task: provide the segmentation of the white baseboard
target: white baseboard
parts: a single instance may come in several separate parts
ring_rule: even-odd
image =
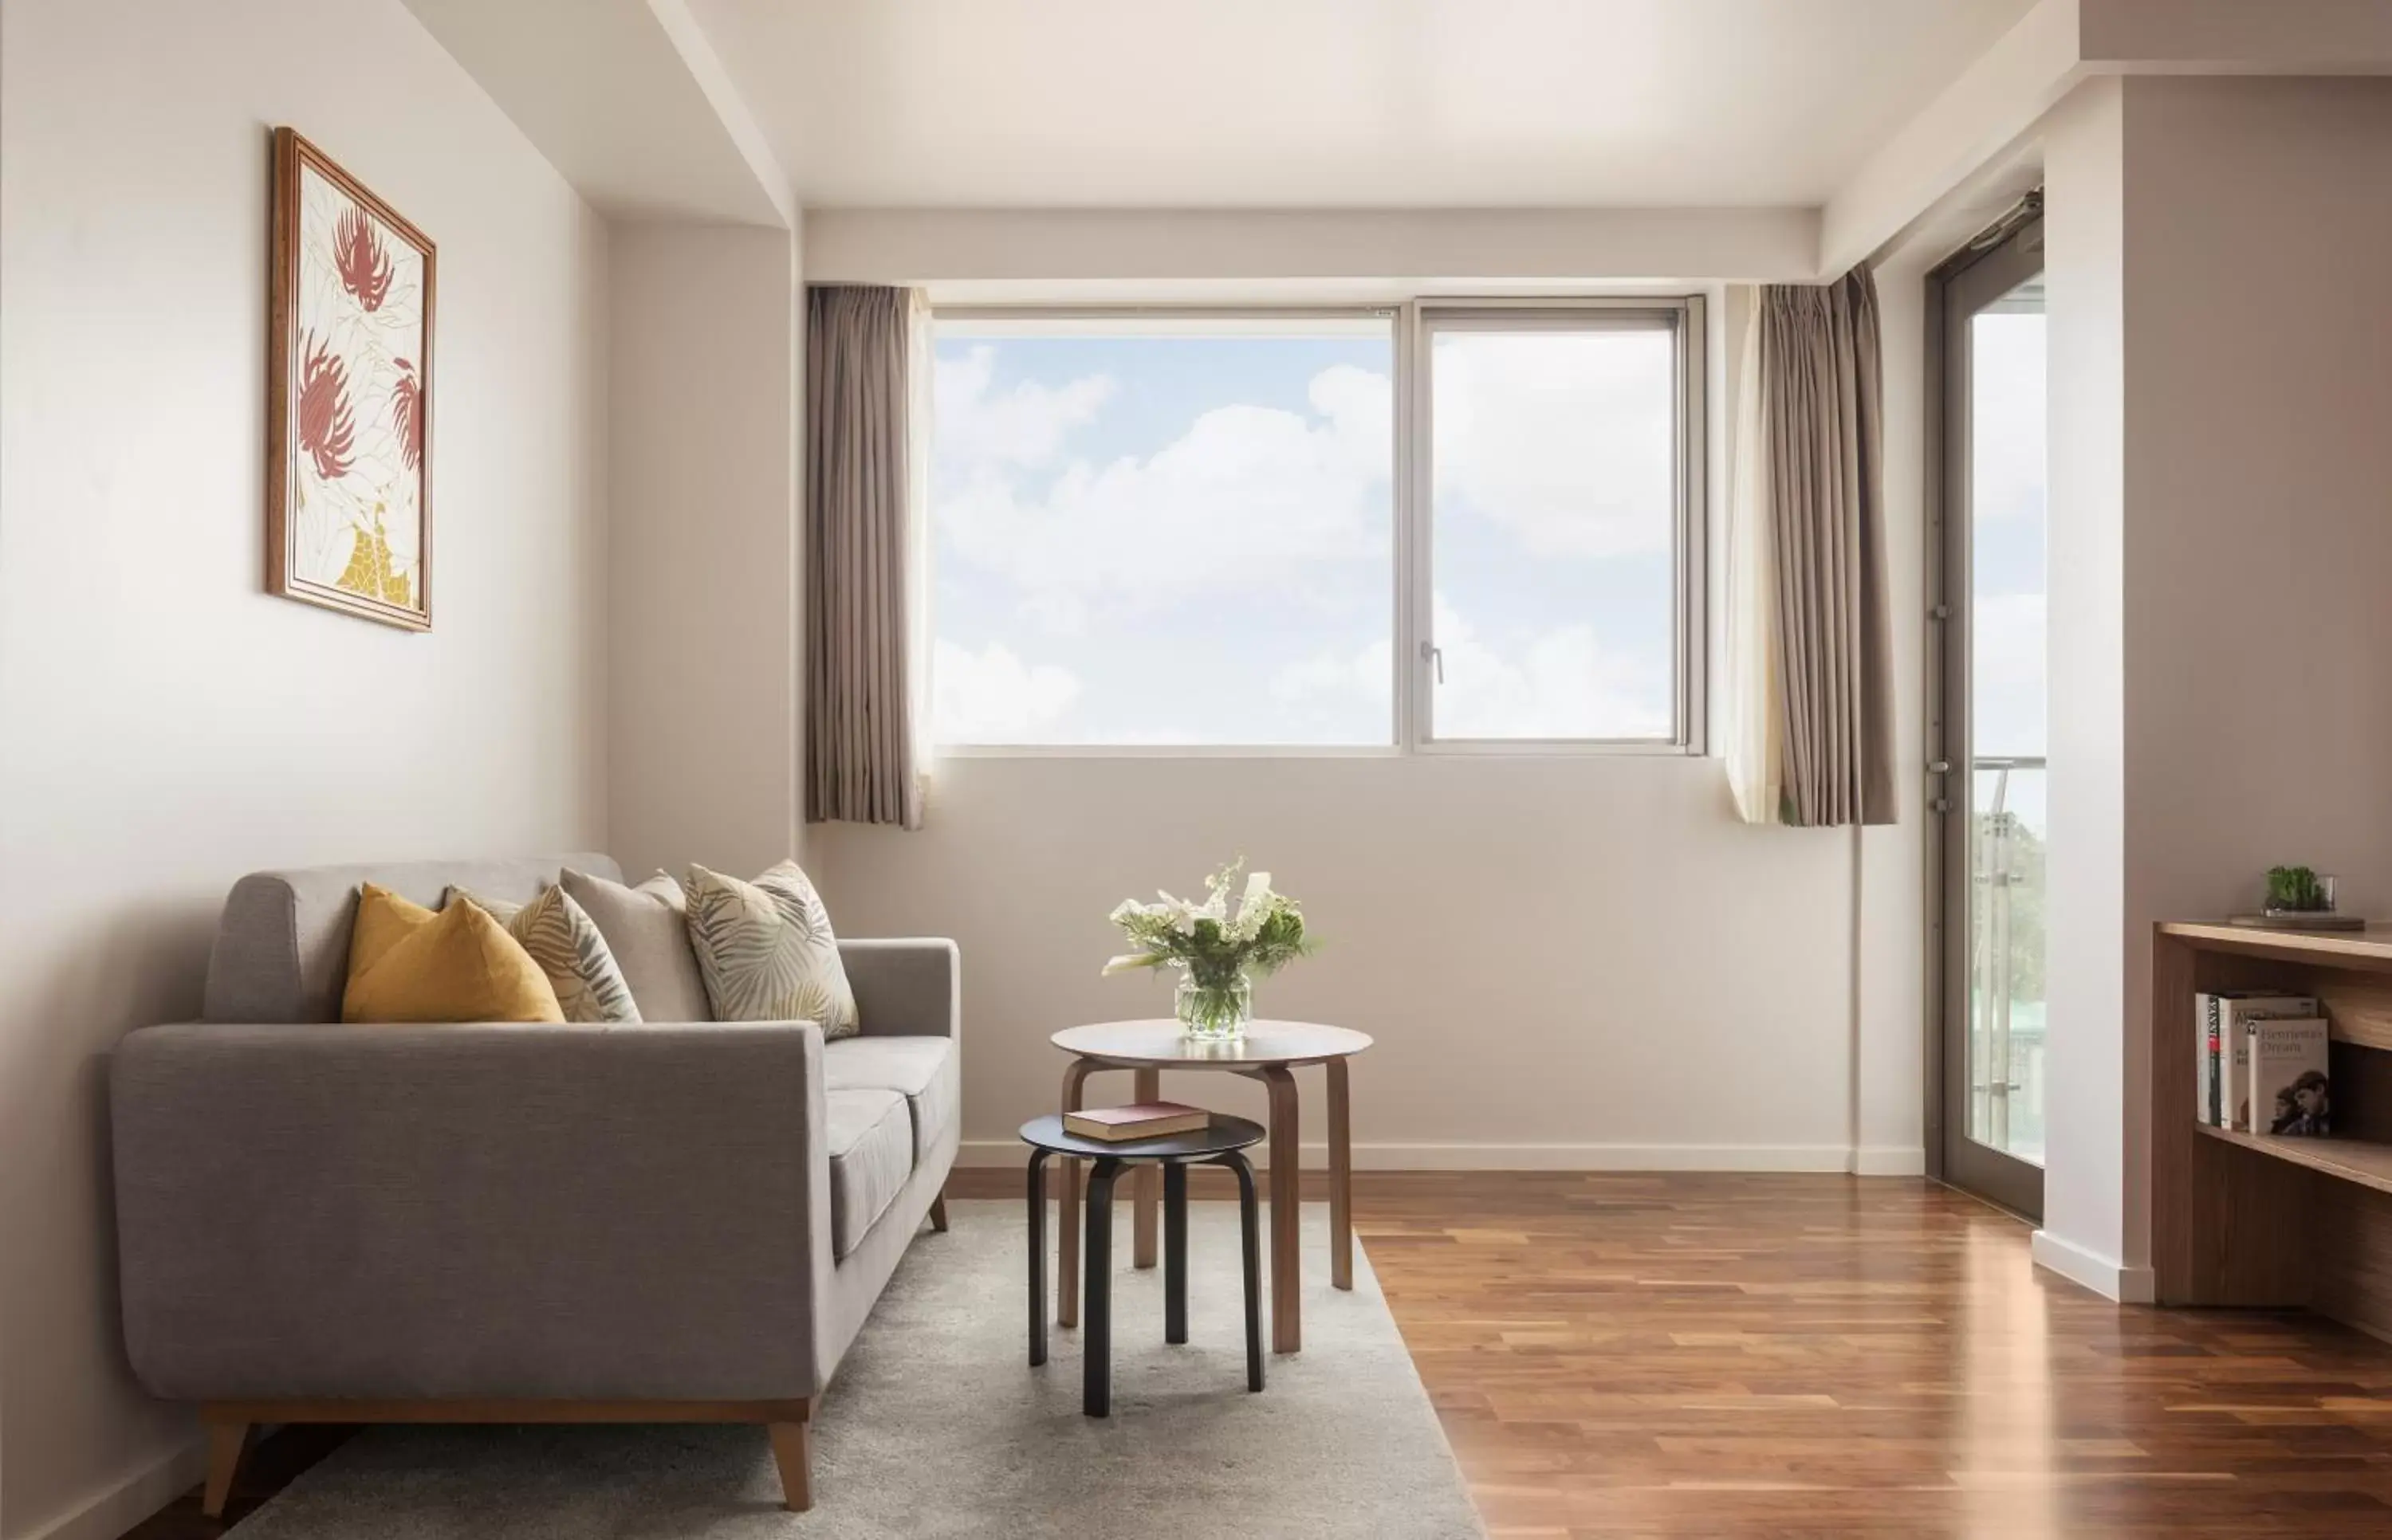
[[[2129,1266],[2066,1240],[2040,1227],[2031,1236],[2031,1256],[2034,1262],[2119,1303],[2150,1304],[2155,1298],[2154,1274],[2149,1266]]]
[[[166,1507],[202,1479],[205,1470],[202,1446],[195,1441],[151,1460],[69,1511],[24,1533],[18,1540],[114,1540]]]
[[[1924,1177],[1926,1171],[1925,1152],[1922,1146],[1865,1146],[1856,1147],[1852,1153],[1851,1171],[1856,1175],[1888,1177]]]
[[[1924,1151],[1895,1146],[1791,1145],[1624,1145],[1604,1144],[1357,1143],[1352,1153],[1358,1171],[1510,1171],[1823,1172],[1886,1176],[1924,1174]],[[1017,1140],[965,1140],[958,1153],[958,1166],[988,1169],[1018,1168],[1024,1163],[1027,1149]],[[1306,1142],[1302,1147],[1302,1164],[1308,1169],[1326,1169],[1326,1145]]]

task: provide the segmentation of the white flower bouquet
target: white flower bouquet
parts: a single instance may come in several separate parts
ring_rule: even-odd
[[[1168,967],[1180,970],[1176,1014],[1190,1036],[1238,1037],[1251,1016],[1251,978],[1267,976],[1315,949],[1297,901],[1272,889],[1268,872],[1244,873],[1242,860],[1222,869],[1207,880],[1207,897],[1201,904],[1159,892],[1160,903],[1124,900],[1110,915],[1136,949],[1108,961],[1104,974]]]

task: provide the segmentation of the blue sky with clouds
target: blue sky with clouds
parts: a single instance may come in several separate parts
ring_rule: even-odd
[[[1315,334],[1139,335],[1116,329],[1031,337],[942,322],[938,339],[932,500],[935,735],[943,743],[1384,744],[1392,739],[1394,558],[1393,337],[1385,323],[1338,322]],[[1671,346],[1665,332],[1440,335],[1436,340],[1435,628],[1447,672],[1435,706],[1440,737],[1670,736]]]
[[[2046,752],[2047,510],[2046,317],[2042,313],[1990,312],[1972,318],[1972,662],[1976,755],[2038,757]],[[2007,806],[2040,834],[2047,824],[2044,774],[2018,770],[2010,775]],[[1975,791],[1982,807],[1992,793],[1992,776],[1983,773]]]

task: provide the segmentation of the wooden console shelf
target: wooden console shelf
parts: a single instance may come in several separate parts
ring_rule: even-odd
[[[2266,1137],[2196,1123],[2199,1134],[2382,1192],[2392,1193],[2392,1144],[2339,1137],[2326,1138]]]
[[[2363,932],[2285,932],[2199,922],[2163,924],[2155,927],[2149,1061],[2153,1284],[2161,1304],[2310,1308],[2381,1336],[2392,1337],[2392,926],[2374,925]],[[2318,996],[2331,1024],[2334,1138],[2264,1137],[2206,1126],[2194,1119],[2195,995],[2215,990],[2253,989]]]

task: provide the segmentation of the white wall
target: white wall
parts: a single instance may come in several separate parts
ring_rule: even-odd
[[[2052,719],[2051,1167],[2040,1252],[2120,1262],[2129,1293],[2147,1276],[2151,924],[2249,907],[2267,865],[2301,861],[2343,876],[2352,907],[2379,914],[2392,908],[2392,807],[2382,770],[2392,752],[2392,701],[2378,682],[2392,628],[2382,596],[2392,580],[2392,295],[2382,279],[2392,227],[2392,84],[2378,80],[2137,78],[2090,87],[2062,106],[2049,144],[2053,421]]]
[[[852,209],[818,211],[807,218],[804,265],[814,282],[1067,284],[1082,294],[1130,283],[1159,298],[1155,285],[1173,281],[1297,283],[1580,282],[1592,276],[1613,279],[1807,281],[1816,270],[1820,216],[1814,209],[1660,209],[1346,211],[930,211]]]
[[[1895,824],[1857,831],[1858,895],[1852,939],[1856,955],[1854,1143],[1876,1167],[1918,1171],[1925,1138],[1926,886],[1926,582],[1930,553],[1924,516],[1926,458],[1924,403],[1926,273],[1944,253],[1914,246],[1875,271],[1880,311],[1889,596],[1893,662]]]
[[[9,0],[0,21],[0,862],[15,875],[0,908],[0,1534],[113,1537],[189,1477],[190,1414],[143,1399],[123,1364],[112,1274],[103,1078],[108,1048],[125,1029],[193,1013],[214,912],[235,876],[268,864],[583,848],[603,840],[604,228],[396,0],[222,0],[202,6],[125,0]],[[297,125],[439,243],[438,350],[433,398],[439,611],[435,631],[412,635],[263,594],[265,277],[269,125]]]
[[[2151,923],[2250,906],[2268,865],[2298,861],[2341,875],[2360,912],[2392,913],[2392,695],[2381,684],[2392,638],[2392,305],[2385,256],[2392,248],[2392,80],[2143,79],[2126,82],[2126,702],[2127,881],[2125,1106],[2145,1109]],[[2148,1129],[2130,1117],[2126,1145],[2124,1224],[2129,1256],[2148,1255]]]
[[[633,876],[660,865],[679,873],[692,861],[748,876],[800,850],[800,629],[796,478],[801,306],[791,232],[734,226],[618,224],[611,246],[611,829],[615,853]]]
[[[1165,982],[1097,977],[1116,938],[1103,917],[1124,896],[1196,889],[1205,873],[1241,851],[1301,899],[1327,950],[1259,987],[1258,1011],[1346,1022],[1380,1040],[1355,1073],[1357,1160],[1384,1167],[1703,1167],[1915,1171],[1920,1169],[1921,877],[1915,776],[1904,777],[1906,829],[1798,831],[1737,823],[1719,762],[1683,757],[949,758],[937,764],[924,831],[816,826],[810,858],[845,934],[948,934],[963,945],[967,1018],[965,1159],[1012,1160],[1019,1123],[1053,1106],[1062,1065],[1046,1036],[1076,1022],[1168,1013]],[[1268,261],[1293,283],[1411,271],[1478,272],[1599,291],[1656,276],[1646,241],[1588,239],[1562,258],[1494,239],[1362,253],[1351,221],[1290,219],[1233,255],[1218,250],[1244,216],[1136,215],[1100,233],[1126,271],[1105,272],[1084,241],[1087,215],[923,216],[827,214],[809,222],[809,274],[864,281],[933,280],[941,292],[1135,295],[1234,279],[1248,299],[1268,294]],[[1901,766],[1912,769],[1918,744],[1918,329],[1922,290],[1916,266],[1885,286]],[[1704,273],[1771,280],[1794,276],[1732,240],[1691,261]],[[1714,388],[1712,487],[1722,492],[1726,391]],[[1736,307],[1713,304],[1714,387]],[[1260,1108],[1246,1084],[1205,1084],[1224,1107]]]
[[[2124,83],[2104,79],[2084,86],[2054,111],[2046,138],[2046,283],[2048,341],[2048,737],[2049,831],[2047,860],[2047,1167],[2043,1224],[2034,1243],[2038,1260],[2112,1296],[2148,1288],[2129,1274],[2122,1229],[2126,976],[2135,941],[2122,907],[2126,873],[2124,398],[2126,324]]]
[[[965,955],[967,1158],[1011,1159],[1019,1123],[1054,1106],[1062,1063],[1046,1037],[1076,1022],[1169,1014],[1167,981],[1097,977],[1118,939],[1104,916],[1124,897],[1197,888],[1208,870],[1242,851],[1302,899],[1326,950],[1257,988],[1259,1013],[1352,1024],[1379,1040],[1355,1071],[1358,1161],[1390,1167],[1660,1166],[1843,1170],[1848,1158],[1847,1047],[1852,1021],[1852,835],[1740,825],[1717,761],[1661,757],[1422,758],[955,758],[938,764],[926,828],[916,834],[830,824],[813,831],[815,860],[844,933],[952,935]],[[1260,1111],[1251,1086],[1206,1081],[1223,1110]]]

